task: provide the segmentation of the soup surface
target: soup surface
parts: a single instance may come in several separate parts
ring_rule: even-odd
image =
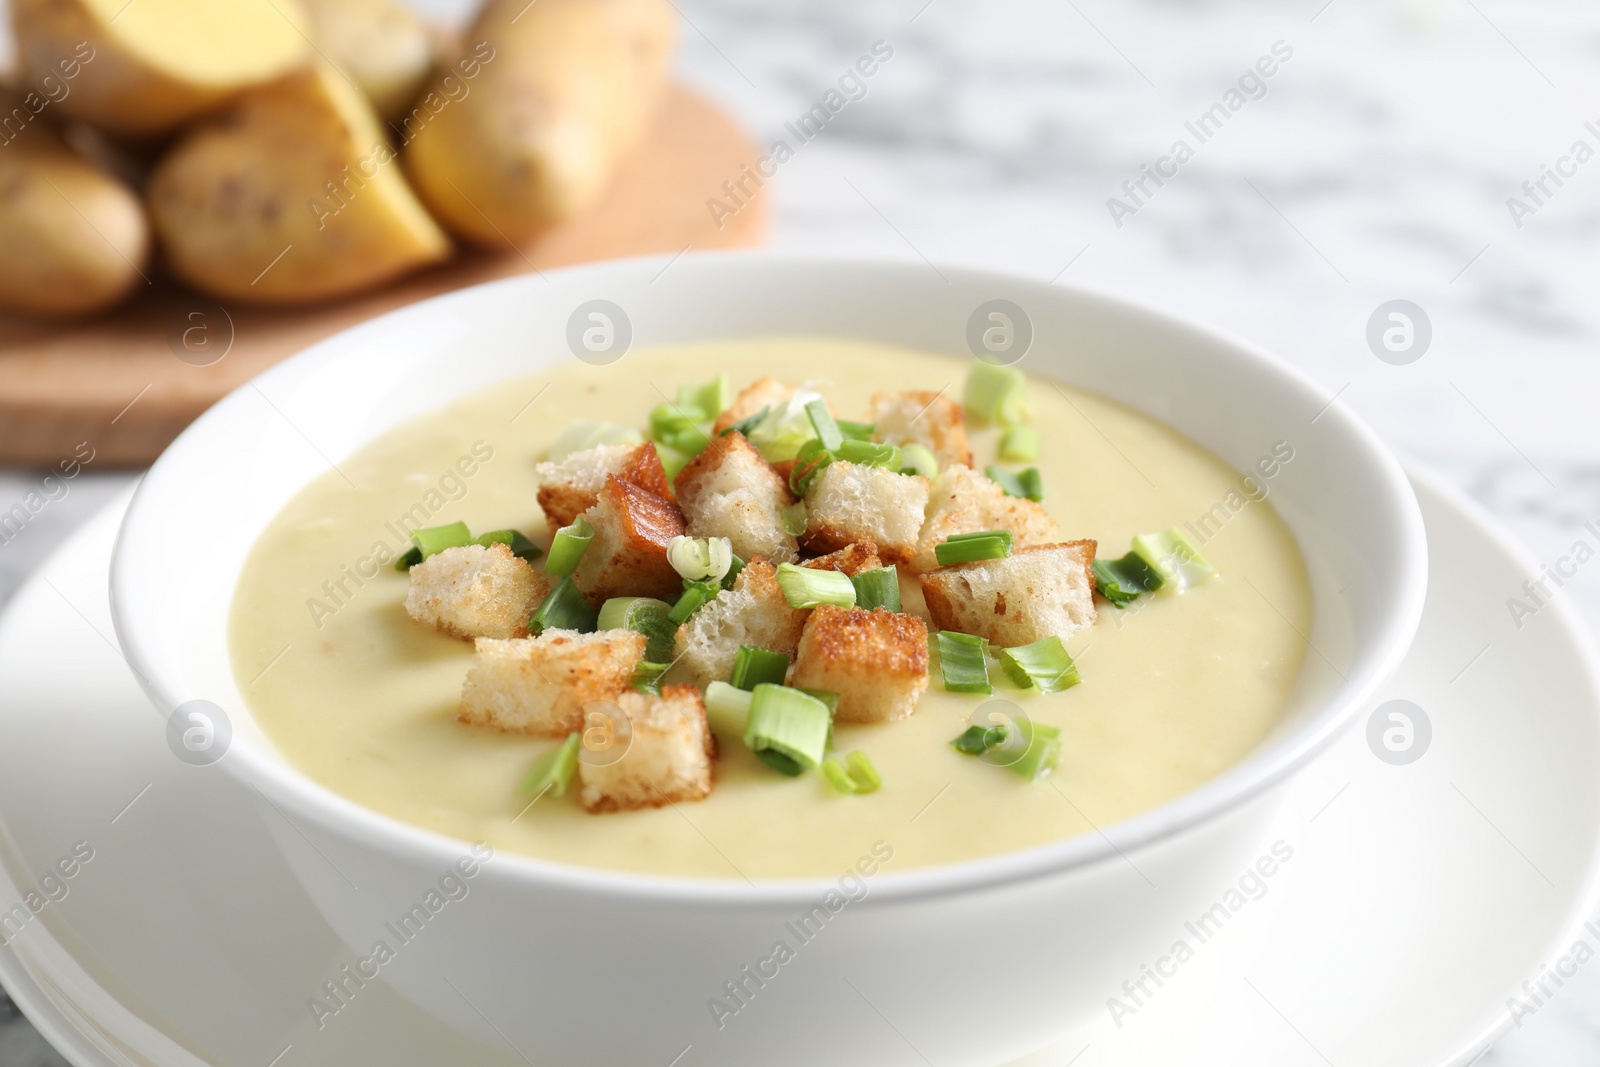
[[[881,840],[894,848],[893,871],[1016,850],[1091,831],[1159,805],[1206,782],[1246,755],[1274,724],[1300,672],[1311,615],[1310,591],[1296,543],[1269,503],[1272,480],[1256,475],[1249,500],[1238,472],[1164,425],[1094,395],[1029,377],[1046,506],[1067,538],[1097,538],[1102,556],[1121,556],[1135,534],[1184,526],[1220,576],[1179,595],[1147,595],[1122,612],[1101,601],[1098,623],[1068,640],[1083,683],[1056,695],[1011,689],[997,669],[993,698],[945,692],[936,663],[915,716],[898,723],[837,727],[836,750],[867,752],[885,782],[873,795],[836,796],[817,773],[782,778],[735,739],[723,738],[714,791],[705,801],[623,813],[588,815],[569,797],[529,803],[516,787],[551,741],[460,725],[455,714],[473,646],[413,622],[402,607],[408,579],[385,564],[405,549],[410,526],[466,521],[474,532],[515,526],[548,547],[549,532],[536,501],[535,463],[574,418],[644,425],[649,410],[684,383],[701,383],[726,370],[737,389],[764,373],[796,384],[809,378],[842,418],[861,418],[875,391],[946,388],[956,398],[971,361],[848,340],[782,338],[636,351],[608,368],[571,364],[471,396],[380,437],[307,486],[267,527],[250,554],[232,605],[230,642],[237,681],[263,731],[302,773],[360,804],[431,830],[566,864],[677,876],[750,879],[835,875]],[[1036,784],[949,747],[979,704],[1004,699],[1061,730],[1062,757],[1054,776]],[[995,461],[998,432],[968,427],[977,468]],[[916,583],[901,570],[905,610],[925,614]]]

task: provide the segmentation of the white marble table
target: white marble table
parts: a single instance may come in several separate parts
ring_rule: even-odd
[[[1600,13],[1590,3],[1495,0],[1303,0],[1251,3],[1222,0],[872,0],[826,5],[809,0],[684,0],[683,76],[727,102],[766,143],[782,137],[797,149],[769,187],[777,246],[981,264],[1115,290],[1210,321],[1282,354],[1371,421],[1394,445],[1450,476],[1518,533],[1542,561],[1567,551],[1583,522],[1600,518],[1600,365],[1595,364],[1600,278],[1600,161],[1571,158],[1575,140],[1600,153]],[[1600,973],[1591,967],[1481,1062],[1499,1067],[1564,1067],[1600,1063]],[[91,469],[0,550],[0,598],[71,527],[126,480]],[[1418,361],[1396,366],[1376,358],[1364,335],[1374,309],[1395,298],[1418,304],[1432,322],[1432,345]],[[845,70],[881,40],[894,53],[814,139],[801,143],[784,127],[817,104]],[[30,1035],[0,1012],[0,1064],[22,1067],[59,1061],[28,1047]],[[1122,186],[1170,154],[1180,138],[1194,151],[1173,177],[1132,197]],[[1582,570],[1563,589],[1592,624],[1600,621],[1600,568]],[[0,511],[39,483],[37,474],[0,473]],[[1271,77],[1249,80],[1229,111],[1228,90],[1280,41]],[[1227,117],[1203,141],[1186,127],[1220,102]],[[1548,166],[1569,172],[1534,198],[1522,190]],[[1135,210],[1115,223],[1106,201],[1115,195]]]

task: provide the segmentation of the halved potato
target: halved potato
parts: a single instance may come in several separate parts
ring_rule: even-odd
[[[305,0],[313,37],[323,55],[350,76],[384,119],[395,119],[406,112],[433,67],[433,40],[427,28],[411,9],[391,0]]]
[[[42,85],[51,77],[68,90],[55,104],[65,115],[80,118],[115,135],[134,138],[158,136],[224,104],[243,89],[276,79],[304,62],[311,53],[299,0],[13,0],[13,25],[25,82]]]
[[[40,115],[44,108],[42,96],[20,96],[0,89],[0,108],[9,140],[0,147],[0,306],[27,313],[54,316],[90,313],[116,303],[143,280],[141,272],[149,256],[149,229],[142,207],[134,192],[66,146]]]
[[[449,255],[450,242],[413,195],[366,99],[333,67],[322,62],[244,97],[234,113],[185,135],[151,173],[147,193],[152,217],[172,270],[190,285],[219,297],[266,304],[287,304],[329,299],[375,287]]]

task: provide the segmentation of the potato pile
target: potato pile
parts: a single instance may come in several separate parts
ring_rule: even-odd
[[[0,307],[49,317],[91,314],[119,302],[150,275],[152,257],[185,284],[219,299],[288,306],[333,299],[374,288],[452,255],[452,240],[505,250],[586,209],[601,195],[619,161],[636,145],[668,82],[676,25],[669,0],[488,0],[457,43],[446,45],[395,0],[14,0],[13,19],[21,69],[19,87],[0,92]]]

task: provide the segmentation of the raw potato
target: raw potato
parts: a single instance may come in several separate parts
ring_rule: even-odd
[[[603,193],[618,161],[636,145],[667,84],[677,26],[668,0],[490,0],[468,31],[459,61],[434,80],[405,121],[408,170],[422,198],[449,230],[488,248],[525,240],[589,207]]]
[[[0,144],[0,306],[32,314],[69,315],[89,313],[113,305],[143,280],[140,273],[148,257],[149,231],[143,211],[135,193],[67,147],[37,114],[45,99],[31,92],[26,98],[0,91],[7,142]]]
[[[140,138],[164,135],[197,116],[221,107],[242,90],[274,80],[305,62],[312,51],[302,31],[306,16],[294,0],[13,0],[13,24],[25,83],[42,85],[53,77],[70,89],[56,104],[64,115],[81,119],[117,136]],[[73,63],[76,72],[69,74],[63,63]]]
[[[428,29],[409,8],[389,0],[305,0],[313,37],[323,55],[350,76],[384,119],[396,119],[407,112],[432,67],[433,45]]]
[[[412,194],[368,103],[337,71],[320,63],[244,98],[237,111],[225,120],[195,130],[180,141],[152,172],[148,187],[149,207],[172,270],[188,284],[218,297],[267,304],[290,304],[335,298],[377,286],[449,255],[449,241]]]

